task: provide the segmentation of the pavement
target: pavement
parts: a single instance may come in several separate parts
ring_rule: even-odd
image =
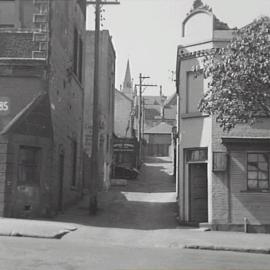
[[[98,195],[99,210],[96,216],[88,216],[88,200],[87,196],[77,205],[69,209],[51,221],[0,218],[0,236],[21,236],[64,239],[70,243],[90,243],[94,246],[98,247],[102,246],[111,247],[115,246],[133,248],[153,248],[157,247],[177,249],[181,248],[215,250],[270,254],[270,234],[256,234],[236,232],[206,231],[196,227],[180,226],[177,220],[177,212],[175,186],[175,181],[171,174],[172,170],[170,161],[166,158],[147,159],[137,180],[129,180],[126,186],[114,186],[107,192],[103,192]]]

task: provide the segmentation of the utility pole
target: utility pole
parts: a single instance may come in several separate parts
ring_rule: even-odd
[[[92,187],[90,188],[89,211],[90,215],[96,214],[97,210],[97,205],[98,203],[97,198],[98,186],[101,180],[99,177],[99,155],[98,157],[99,149],[99,110],[98,106],[99,102],[99,50],[100,29],[100,25],[101,5],[110,5],[121,4],[117,0],[113,2],[114,1],[107,1],[97,0],[95,1],[86,1],[87,5],[95,5],[95,45],[94,52],[95,50],[94,65],[94,80],[93,103],[94,104],[93,111],[93,128],[92,147],[92,151],[91,160],[92,158],[91,175]]]
[[[142,115],[143,111],[142,106],[142,87],[155,87],[158,85],[154,84],[143,84],[143,80],[146,79],[151,78],[148,76],[143,76],[141,72],[139,75],[139,84],[134,85],[137,86],[139,86],[139,125],[138,129],[139,151],[139,158],[141,163],[142,157],[142,134],[144,131],[143,132],[142,119]]]

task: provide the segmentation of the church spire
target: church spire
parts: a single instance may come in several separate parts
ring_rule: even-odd
[[[123,84],[123,92],[126,94],[132,94],[133,92],[133,88],[131,76],[129,60],[128,59],[126,70],[125,76]]]

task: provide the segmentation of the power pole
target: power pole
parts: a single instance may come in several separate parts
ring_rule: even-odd
[[[143,80],[146,79],[151,78],[148,76],[143,76],[140,72],[139,77],[139,84],[134,85],[137,86],[139,86],[139,124],[138,131],[139,149],[139,158],[141,163],[142,157],[142,134],[144,131],[143,132],[142,119],[142,115],[143,111],[142,106],[142,87],[155,87],[158,85],[154,84],[143,84]]]
[[[93,184],[90,190],[89,211],[90,215],[96,214],[97,210],[97,205],[98,203],[97,198],[98,186],[101,179],[99,179],[99,155],[98,157],[99,149],[99,110],[98,106],[99,102],[99,49],[100,29],[100,25],[101,5],[110,5],[121,4],[117,0],[113,2],[114,1],[105,1],[97,0],[95,1],[87,1],[86,3],[89,5],[95,5],[95,45],[94,52],[95,50],[94,65],[94,80],[93,103],[94,104],[93,111],[93,126],[92,149],[92,157],[91,176],[91,180]]]

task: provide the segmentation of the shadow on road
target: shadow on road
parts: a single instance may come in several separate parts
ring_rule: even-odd
[[[108,192],[103,192],[99,194],[98,199],[99,210],[96,216],[88,216],[88,199],[86,198],[75,207],[68,209],[64,214],[57,217],[57,220],[68,222],[77,223],[90,226],[147,230],[168,229],[175,228],[179,225],[176,219],[177,211],[175,187],[175,182],[174,178],[171,174],[172,165],[167,159],[161,158],[147,158],[145,165],[141,168],[141,173],[136,180],[128,180],[127,186],[112,187]]]

